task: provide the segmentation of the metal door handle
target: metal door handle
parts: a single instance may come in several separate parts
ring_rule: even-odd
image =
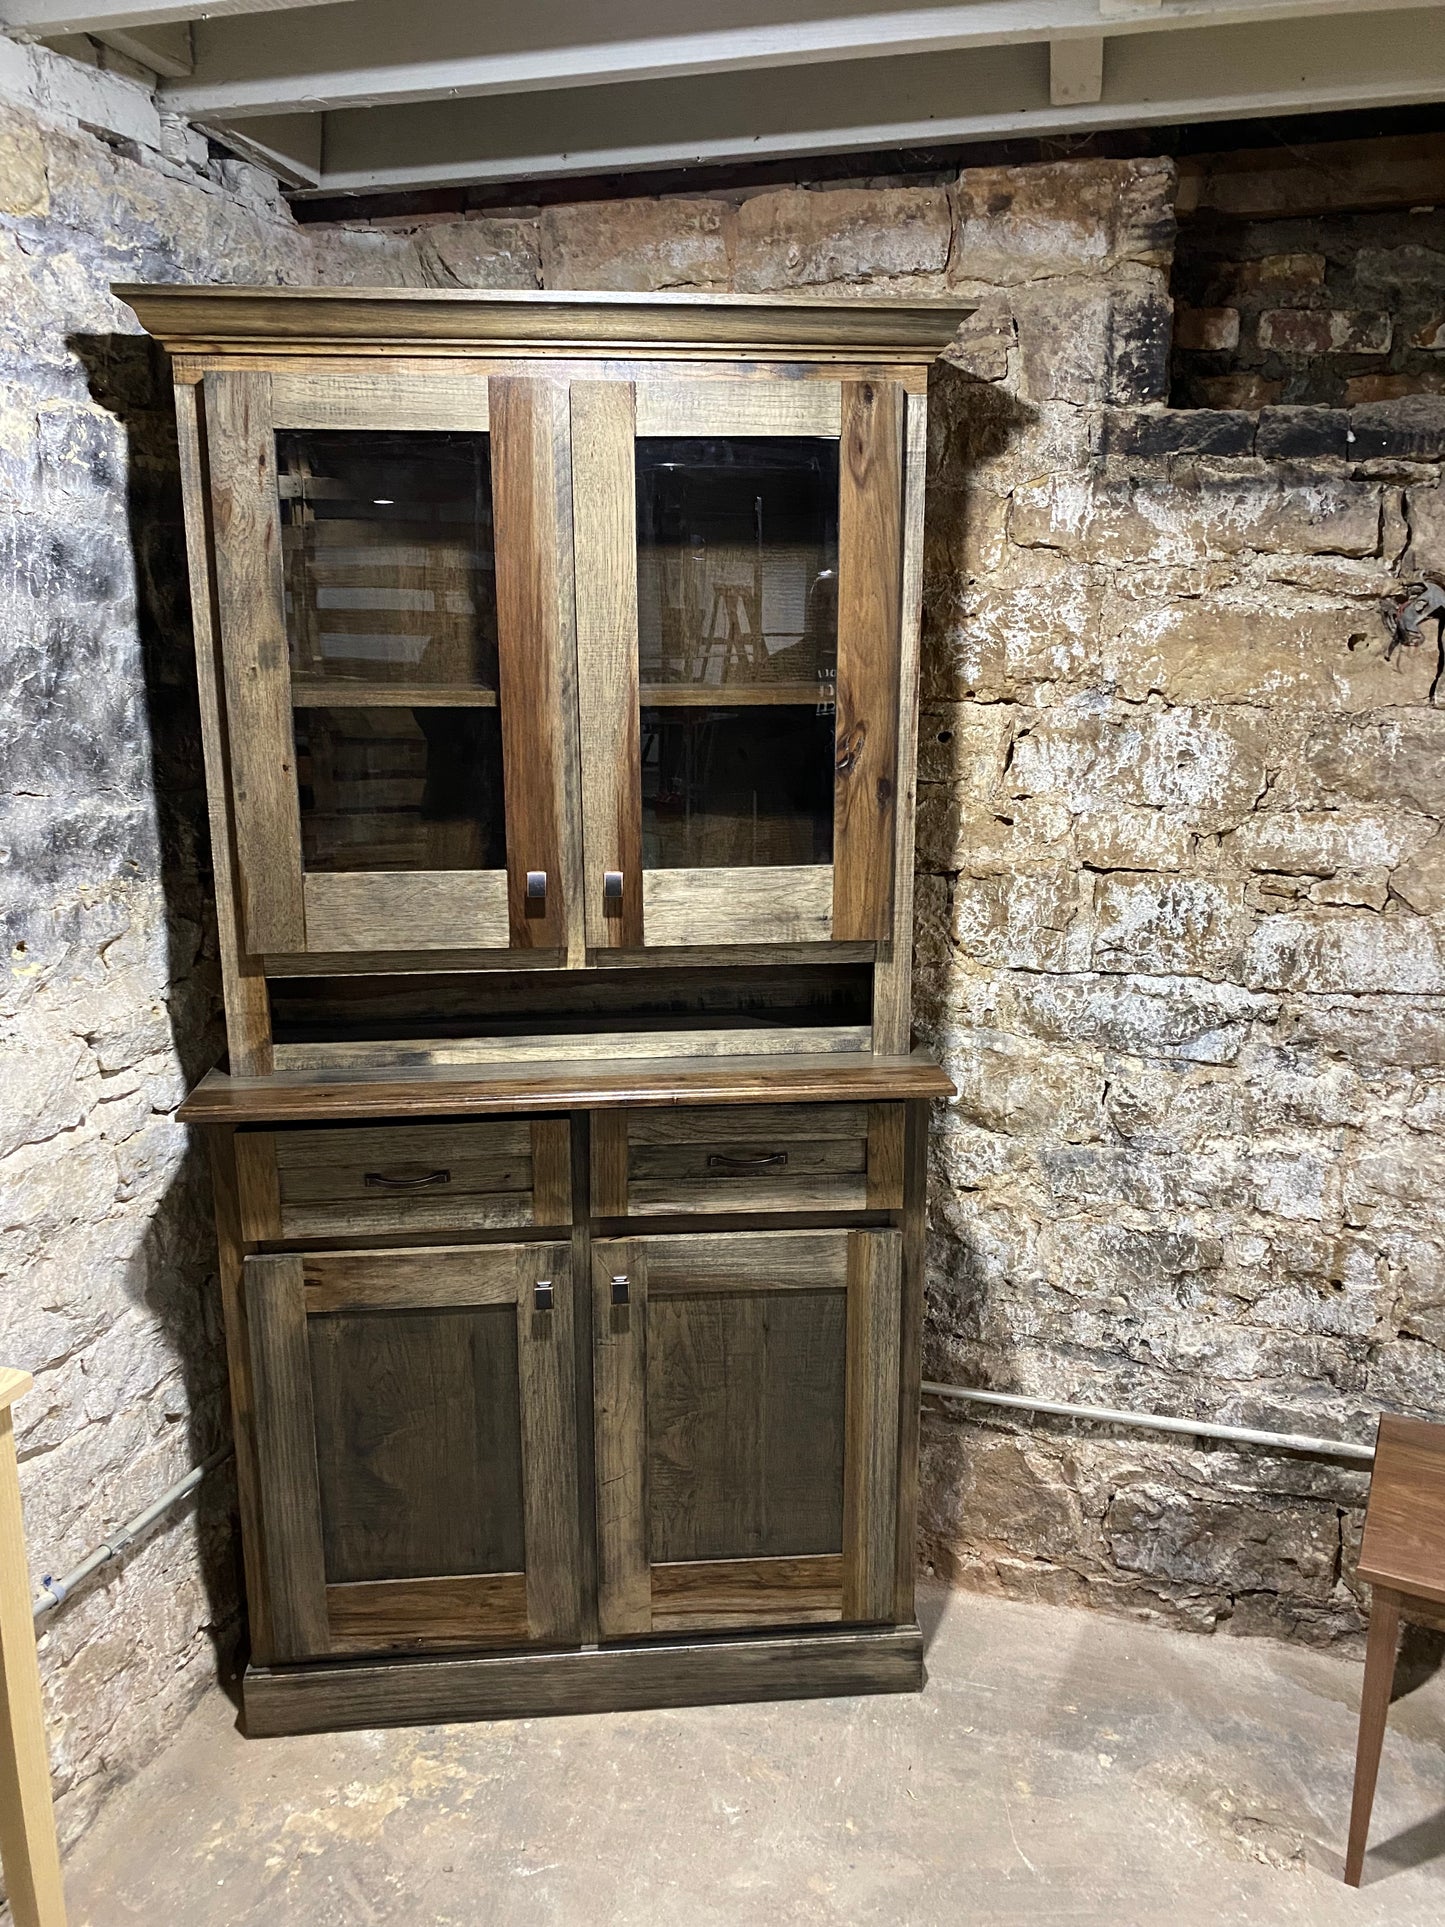
[[[603,896],[605,901],[620,901],[623,895],[623,872],[609,870],[604,872],[603,881]]]
[[[399,1190],[416,1189],[447,1184],[452,1179],[449,1169],[438,1169],[420,1176],[410,1177],[394,1176],[376,1172],[365,1173],[363,1182],[366,1187],[395,1189]]]
[[[547,892],[547,873],[543,870],[536,871],[530,870],[526,873],[525,895],[528,900],[544,900]]]
[[[538,1312],[551,1312],[554,1308],[553,1281],[543,1280],[534,1284],[534,1309]]]
[[[630,1301],[630,1290],[629,1279],[626,1274],[616,1274],[611,1277],[611,1303],[616,1306],[627,1306]]]
[[[788,1154],[785,1150],[776,1152],[742,1157],[719,1153],[709,1154],[706,1160],[707,1168],[728,1168],[744,1170],[787,1166]]]

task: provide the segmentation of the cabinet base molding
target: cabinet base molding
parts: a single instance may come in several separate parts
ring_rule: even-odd
[[[917,1624],[873,1629],[649,1643],[624,1647],[484,1657],[394,1660],[247,1670],[243,1685],[245,1729],[252,1738],[397,1724],[419,1724],[920,1690],[924,1680],[922,1636]]]

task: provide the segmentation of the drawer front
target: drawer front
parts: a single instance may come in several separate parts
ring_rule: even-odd
[[[236,1139],[243,1235],[252,1240],[566,1225],[571,1217],[570,1130],[566,1119],[509,1119],[454,1123],[336,1126],[275,1131],[240,1131]]]
[[[902,1202],[903,1106],[896,1104],[825,1104],[686,1107],[601,1114],[593,1119],[593,1212],[602,1217],[898,1208]]]

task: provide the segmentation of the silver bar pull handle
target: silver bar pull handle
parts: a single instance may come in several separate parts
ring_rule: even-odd
[[[551,1312],[554,1308],[553,1281],[543,1280],[534,1284],[534,1309],[538,1312]]]
[[[604,872],[603,883],[603,896],[605,901],[620,901],[623,895],[623,875],[621,871],[608,870]]]
[[[627,1306],[630,1302],[629,1277],[625,1274],[616,1274],[611,1277],[611,1303],[615,1306]]]
[[[526,873],[526,882],[525,895],[528,900],[537,901],[545,899],[547,891],[547,873],[543,870],[536,871],[530,870]]]

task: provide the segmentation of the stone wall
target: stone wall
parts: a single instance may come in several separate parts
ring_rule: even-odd
[[[310,255],[268,176],[210,155],[204,140],[157,120],[142,89],[133,89],[134,133],[103,140],[54,103],[0,102],[0,722],[6,793],[0,892],[5,975],[0,997],[0,1361],[33,1370],[37,1388],[14,1409],[35,1579],[70,1567],[225,1438],[224,1367],[218,1336],[208,1184],[174,1112],[187,1086],[220,1052],[222,1038],[173,418],[166,365],[107,289],[111,279],[306,280]],[[195,1504],[50,1618],[41,1651],[62,1831],[72,1837],[108,1790],[165,1739],[235,1642],[236,1607],[227,1466]],[[34,55],[29,77],[69,86],[68,64]]]
[[[0,118],[6,733],[9,785],[3,1141],[5,1278],[0,1353],[39,1374],[19,1417],[30,1530],[40,1569],[62,1570],[224,1434],[206,1185],[172,1112],[220,1041],[173,443],[164,369],[105,288],[115,278],[970,295],[979,307],[933,384],[920,859],[918,1018],[961,1086],[935,1134],[927,1372],[937,1378],[1366,1437],[1375,1410],[1439,1411],[1445,1389],[1445,1264],[1433,1230],[1445,1150],[1445,842],[1440,841],[1435,645],[1388,657],[1377,601],[1405,569],[1444,565],[1440,422],[1426,401],[1365,410],[1168,411],[1173,169],[1168,161],[1072,162],[812,190],[802,186],[298,230],[266,179],[171,123],[102,141],[53,103]],[[1359,1621],[1342,1563],[1358,1524],[1359,1473],[1329,1465],[981,1418],[954,1407],[926,1420],[925,1555],[958,1582],[1166,1616],[1177,1623],[1346,1637]],[[206,1507],[159,1532],[52,1621],[43,1655],[64,1824],[72,1833],[213,1679],[235,1617],[228,1493],[220,1480]]]

